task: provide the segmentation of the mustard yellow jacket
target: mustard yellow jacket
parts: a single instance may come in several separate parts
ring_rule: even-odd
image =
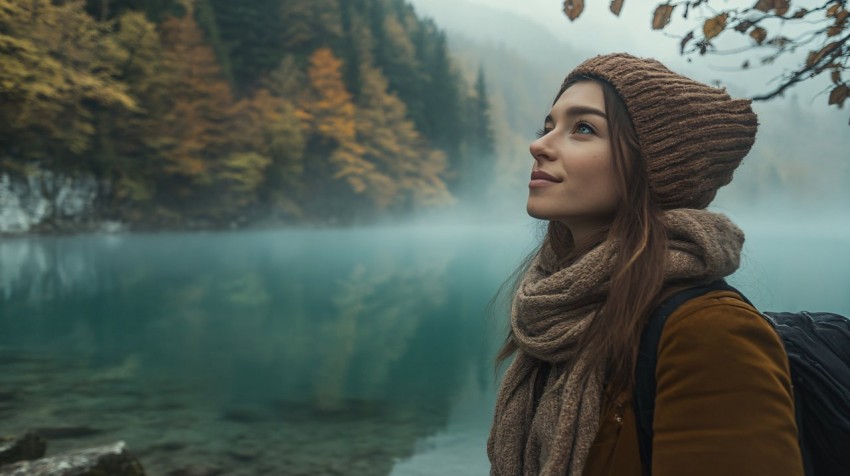
[[[797,435],[787,357],[775,332],[756,310],[728,291],[716,291],[687,302],[669,316],[660,340],[656,373],[657,387],[654,421],[652,476],[803,476],[803,470]],[[584,476],[640,476],[642,472],[635,417],[630,396],[624,397],[622,403],[612,414],[602,416],[600,428],[586,462]]]

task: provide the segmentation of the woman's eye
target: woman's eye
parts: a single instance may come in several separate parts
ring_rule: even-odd
[[[540,129],[536,132],[536,136],[537,138],[541,138],[552,130],[552,128],[545,127],[541,129]]]
[[[574,129],[574,133],[585,134],[594,134],[595,132],[592,126],[585,122],[580,122],[576,124]]]

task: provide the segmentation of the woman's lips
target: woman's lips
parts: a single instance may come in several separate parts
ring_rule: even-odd
[[[529,183],[529,188],[536,188],[549,186],[560,182],[560,180],[549,174],[545,172],[541,171],[533,171],[531,175],[531,179]]]

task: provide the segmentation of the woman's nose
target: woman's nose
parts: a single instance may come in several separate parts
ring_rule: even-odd
[[[531,143],[529,147],[529,150],[533,158],[537,161],[552,160],[552,156],[548,150],[545,146],[544,141],[544,137],[541,137]]]

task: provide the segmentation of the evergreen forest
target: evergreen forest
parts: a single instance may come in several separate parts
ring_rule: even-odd
[[[432,21],[420,18],[405,0],[0,0],[0,172],[24,177],[35,170],[94,175],[103,186],[103,215],[144,228],[298,223],[353,224],[456,203],[492,172],[493,142],[486,79],[480,68],[475,81],[461,74],[449,55],[445,35]]]

